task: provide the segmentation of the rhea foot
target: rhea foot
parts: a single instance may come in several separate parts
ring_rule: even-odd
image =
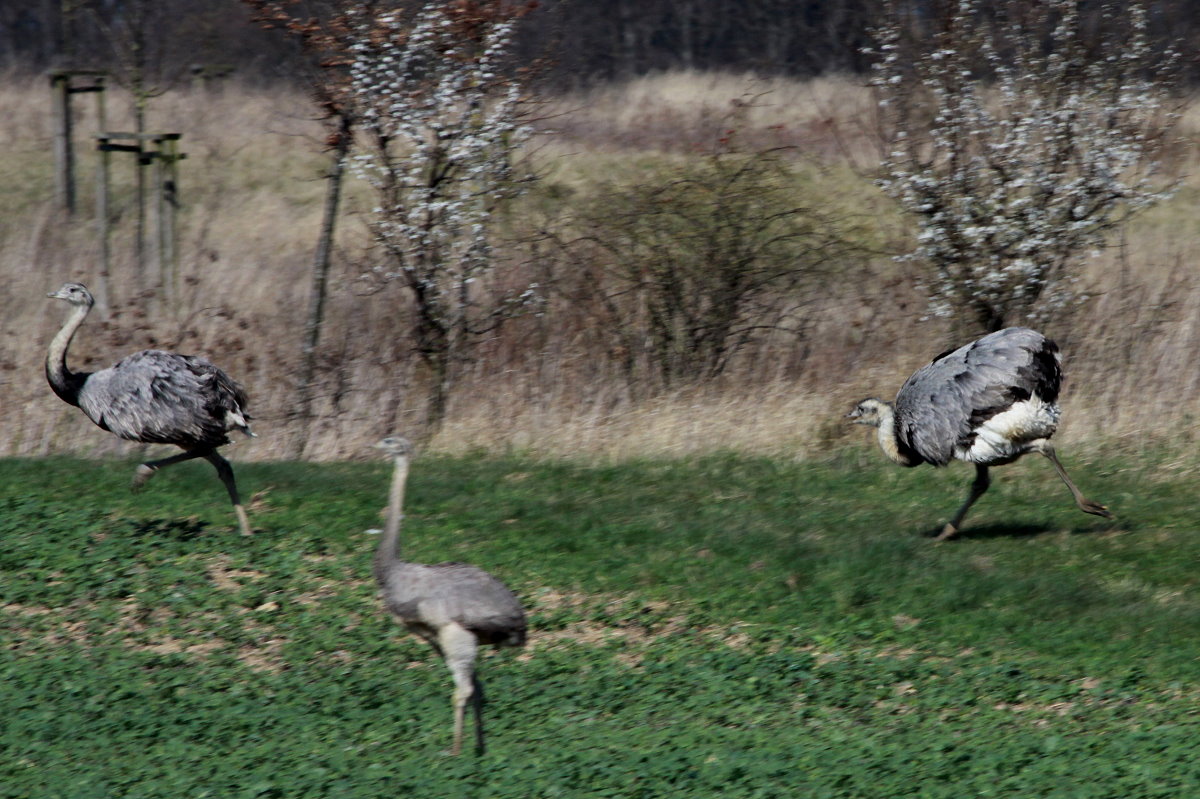
[[[156,470],[146,464],[140,464],[137,468],[130,487],[132,492],[139,492],[144,485],[154,474]]]
[[[940,534],[935,539],[935,541],[940,542],[950,540],[958,536],[959,530],[953,523],[947,523],[943,528]]]
[[[1082,499],[1077,503],[1080,510],[1087,513],[1110,519],[1115,518],[1113,513],[1105,506],[1099,503],[1086,499]]]

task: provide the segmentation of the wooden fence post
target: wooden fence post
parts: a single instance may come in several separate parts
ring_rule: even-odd
[[[54,122],[54,145],[57,204],[70,216],[75,212],[74,172],[74,162],[72,142],[72,117],[70,103],[70,74],[61,70],[50,73],[52,89],[52,107]]]
[[[108,140],[98,133],[96,179],[95,215],[100,246],[100,257],[95,294],[96,304],[102,316],[107,319],[111,306],[111,255],[109,198],[110,194],[109,183],[110,155],[106,147]],[[96,79],[97,93],[96,106],[97,126],[101,132],[106,129],[105,76],[100,74]]]
[[[179,133],[157,134],[153,141],[156,150],[153,155],[155,163],[154,182],[156,196],[157,248],[158,267],[164,299],[171,310],[178,311],[179,285],[176,252],[175,229],[175,215],[178,205],[177,170]]]
[[[111,300],[110,288],[111,266],[111,217],[109,209],[110,190],[109,186],[110,170],[110,139],[106,133],[98,133],[97,138],[98,161],[96,173],[96,201],[95,217],[100,248],[100,257],[98,281],[97,304],[101,304],[106,314]]]

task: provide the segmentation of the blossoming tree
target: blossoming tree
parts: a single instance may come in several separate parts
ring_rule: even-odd
[[[1011,0],[995,5],[972,0],[944,0],[931,16],[916,13],[901,0],[888,0],[884,24],[876,31],[872,83],[878,94],[886,144],[879,183],[918,223],[915,248],[906,256],[922,264],[932,313],[956,318],[961,332],[984,332],[1049,313],[1079,296],[1076,285],[1082,260],[1132,214],[1166,197],[1173,183],[1158,173],[1158,155],[1168,130],[1177,118],[1170,91],[1175,54],[1152,49],[1144,4],[1106,1],[1084,23],[1078,0]]]
[[[349,72],[355,104],[359,146],[352,168],[374,188],[376,201],[368,220],[380,257],[373,273],[385,281],[399,281],[412,299],[414,348],[430,372],[428,418],[432,429],[443,419],[457,368],[469,359],[474,343],[535,298],[536,285],[509,294],[485,285],[496,267],[493,248],[496,213],[502,204],[521,194],[532,178],[517,168],[519,152],[532,132],[524,117],[525,102],[519,82],[507,63],[516,24],[529,8],[498,0],[431,0],[411,15],[365,3],[348,16],[355,33]]]

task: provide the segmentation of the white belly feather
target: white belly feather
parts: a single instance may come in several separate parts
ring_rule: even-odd
[[[985,464],[1002,462],[1014,459],[1029,451],[1030,443],[1050,437],[1056,429],[1061,412],[1057,404],[1045,402],[1035,397],[1029,400],[1016,402],[1008,409],[983,422],[975,431],[975,437],[969,447],[955,446],[954,456],[958,459],[970,462]]]

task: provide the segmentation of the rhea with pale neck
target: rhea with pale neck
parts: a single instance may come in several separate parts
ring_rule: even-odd
[[[900,389],[894,403],[874,398],[864,399],[847,415],[853,422],[877,427],[878,442],[887,458],[908,468],[926,463],[939,467],[957,459],[975,464],[977,474],[964,503],[942,529],[938,540],[956,537],[969,508],[989,489],[989,467],[1010,463],[1033,451],[1048,458],[1081,511],[1111,519],[1113,515],[1105,506],[1087,499],[1069,476],[1050,442],[1062,413],[1057,402],[1063,378],[1058,345],[1033,329],[1017,327],[998,331],[939,356],[911,376]]]
[[[49,344],[45,366],[46,377],[54,393],[62,400],[77,407],[95,424],[123,439],[145,443],[177,445],[184,450],[181,454],[140,464],[130,486],[136,491],[160,468],[200,457],[212,463],[229,493],[242,534],[249,535],[251,530],[238,493],[231,465],[216,450],[231,442],[227,434],[235,430],[251,437],[246,391],[223,371],[204,358],[151,349],[132,354],[111,367],[94,373],[72,371],[67,364],[67,351],[75,335],[95,303],[88,289],[80,283],[67,283],[47,297],[66,301],[70,307],[66,322]]]
[[[475,667],[479,646],[523,647],[526,637],[526,618],[521,602],[502,581],[480,568],[465,563],[447,562],[428,565],[401,560],[401,540],[405,491],[413,449],[408,439],[391,435],[374,445],[389,456],[393,463],[384,531],[375,551],[374,572],[386,611],[408,630],[428,643],[444,660],[451,673],[455,686],[452,703],[453,719],[453,742],[449,753],[457,755],[461,752],[467,704],[473,708],[476,753],[483,753],[485,746],[483,720],[484,697]]]

